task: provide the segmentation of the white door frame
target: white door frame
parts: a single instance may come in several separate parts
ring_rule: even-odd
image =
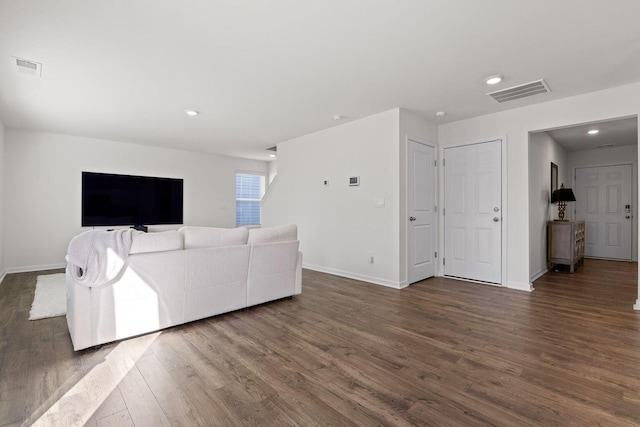
[[[507,224],[508,220],[507,185],[507,139],[505,134],[500,136],[484,138],[474,140],[455,143],[444,146],[440,146],[439,159],[439,167],[441,164],[441,159],[445,159],[445,149],[463,146],[492,142],[499,140],[501,149],[501,165],[502,169],[501,178],[502,219],[501,224],[501,282],[498,286],[508,287],[507,272]],[[438,240],[438,254],[444,254],[444,220],[442,217],[442,209],[438,209],[438,232],[440,237]],[[444,168],[440,167],[438,172],[439,190],[438,206],[443,207],[445,194],[444,183]],[[437,265],[437,276],[444,276],[444,266],[442,262],[442,256],[438,256]],[[491,285],[489,283],[477,281],[479,283]],[[463,279],[456,278],[459,280],[467,280]]]
[[[405,194],[405,213],[409,212],[409,170],[408,166],[409,146],[409,142],[412,141],[430,147],[434,149],[434,155],[437,165],[434,171],[434,180],[433,184],[435,197],[433,202],[437,204],[436,208],[439,212],[438,206],[440,205],[439,198],[437,194],[438,184],[438,174],[437,170],[440,165],[439,155],[439,151],[436,144],[427,141],[419,137],[407,134],[405,140],[405,186],[404,190]],[[402,220],[404,223],[405,249],[406,260],[404,268],[404,276],[406,279],[404,285],[408,287],[409,277],[409,240],[408,238],[410,225],[407,213]],[[438,254],[437,258],[441,258],[440,254],[438,234],[440,225],[438,212],[436,212],[435,219],[435,223],[434,242],[433,247],[438,249]],[[439,267],[439,260],[436,260],[434,276],[440,276]]]

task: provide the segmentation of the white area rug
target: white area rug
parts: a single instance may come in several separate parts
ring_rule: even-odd
[[[48,275],[41,275],[37,277],[36,289],[34,299],[31,308],[29,320],[33,320],[61,316],[66,314],[66,298],[65,273],[57,273]]]

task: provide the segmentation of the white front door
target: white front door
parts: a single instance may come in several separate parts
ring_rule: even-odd
[[[408,254],[408,283],[410,284],[435,275],[435,198],[434,194],[435,182],[435,151],[433,147],[409,140],[407,150],[407,166],[408,170],[407,201],[408,228],[407,232]]]
[[[444,231],[445,256],[443,261],[445,275],[499,284],[501,283],[502,257],[501,249],[502,243],[502,177],[501,140],[496,140],[482,143],[453,147],[444,149]]]
[[[631,164],[622,165],[576,168],[576,189],[575,193],[576,201],[576,219],[585,220],[585,256],[591,257],[621,259],[630,260],[632,256],[632,180],[633,176]]]

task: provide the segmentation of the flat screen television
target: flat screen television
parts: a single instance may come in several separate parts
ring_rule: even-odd
[[[143,225],[174,224],[183,224],[183,179],[124,175],[88,172],[82,172],[82,226],[122,226],[129,225],[144,229]]]

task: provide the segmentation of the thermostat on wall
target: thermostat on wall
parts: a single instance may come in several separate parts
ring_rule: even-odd
[[[349,178],[349,186],[359,186],[360,184],[360,177],[358,176],[353,176]]]

